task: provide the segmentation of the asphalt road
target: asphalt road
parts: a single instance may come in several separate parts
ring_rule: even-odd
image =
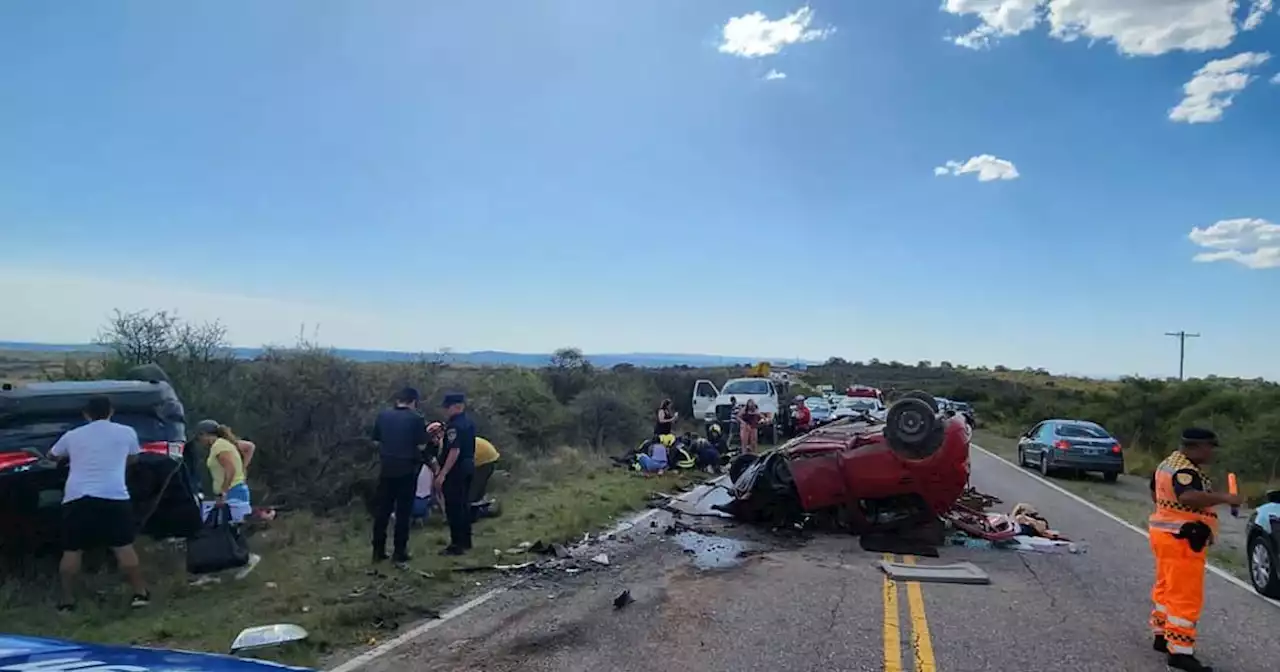
[[[701,570],[673,539],[661,534],[665,519],[642,524],[609,549],[610,567],[575,575],[539,576],[445,623],[363,668],[372,672],[419,670],[578,670],[744,672],[753,670],[946,671],[1072,672],[1157,671],[1165,669],[1162,656],[1151,651],[1147,622],[1152,565],[1146,539],[998,459],[974,453],[972,484],[1003,499],[1008,509],[1020,501],[1033,502],[1055,527],[1088,546],[1082,554],[1045,554],[946,546],[940,559],[918,559],[921,564],[969,559],[990,574],[992,585],[893,584],[872,565],[883,556],[859,550],[855,537],[828,535],[794,541],[713,519],[685,519],[724,538],[744,541],[753,549],[735,567]],[[1280,645],[1274,635],[1280,609],[1212,574],[1206,581],[1207,605],[1201,621],[1201,656],[1222,672],[1263,672],[1280,669]],[[614,597],[625,587],[636,601],[620,610],[613,606]]]

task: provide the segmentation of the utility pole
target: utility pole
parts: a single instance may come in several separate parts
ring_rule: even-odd
[[[1165,336],[1176,337],[1179,339],[1179,381],[1184,380],[1185,350],[1185,343],[1187,338],[1195,338],[1201,335],[1197,333],[1189,333],[1185,331],[1177,332],[1166,332]]]

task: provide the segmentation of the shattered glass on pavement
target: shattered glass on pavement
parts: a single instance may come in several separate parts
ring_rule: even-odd
[[[690,554],[694,565],[700,569],[723,569],[740,565],[748,548],[747,544],[735,539],[709,535],[691,531],[683,531],[676,534],[671,538],[688,554]]]

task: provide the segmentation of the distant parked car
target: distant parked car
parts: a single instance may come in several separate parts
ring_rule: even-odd
[[[887,413],[886,409],[875,397],[842,397],[838,402],[833,411],[833,419],[853,416],[865,413],[875,420],[883,421]]]
[[[805,406],[809,409],[813,423],[816,425],[828,422],[834,418],[833,408],[829,402],[824,398],[815,396],[804,399]]]
[[[1081,420],[1055,419],[1041,422],[1020,437],[1018,447],[1018,465],[1038,467],[1042,475],[1048,476],[1060,470],[1071,470],[1078,473],[1089,472],[1100,472],[1106,482],[1115,482],[1124,468],[1122,445],[1108,431],[1095,423]]]
[[[1280,598],[1280,490],[1274,490],[1267,493],[1268,502],[1257,509],[1248,526],[1247,539],[1247,556],[1250,579],[1256,591],[1265,596],[1273,598]]]

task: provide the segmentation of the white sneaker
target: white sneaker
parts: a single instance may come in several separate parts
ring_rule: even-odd
[[[237,571],[234,575],[234,580],[241,580],[248,576],[256,567],[261,560],[261,556],[251,553],[248,560],[248,564]]]

